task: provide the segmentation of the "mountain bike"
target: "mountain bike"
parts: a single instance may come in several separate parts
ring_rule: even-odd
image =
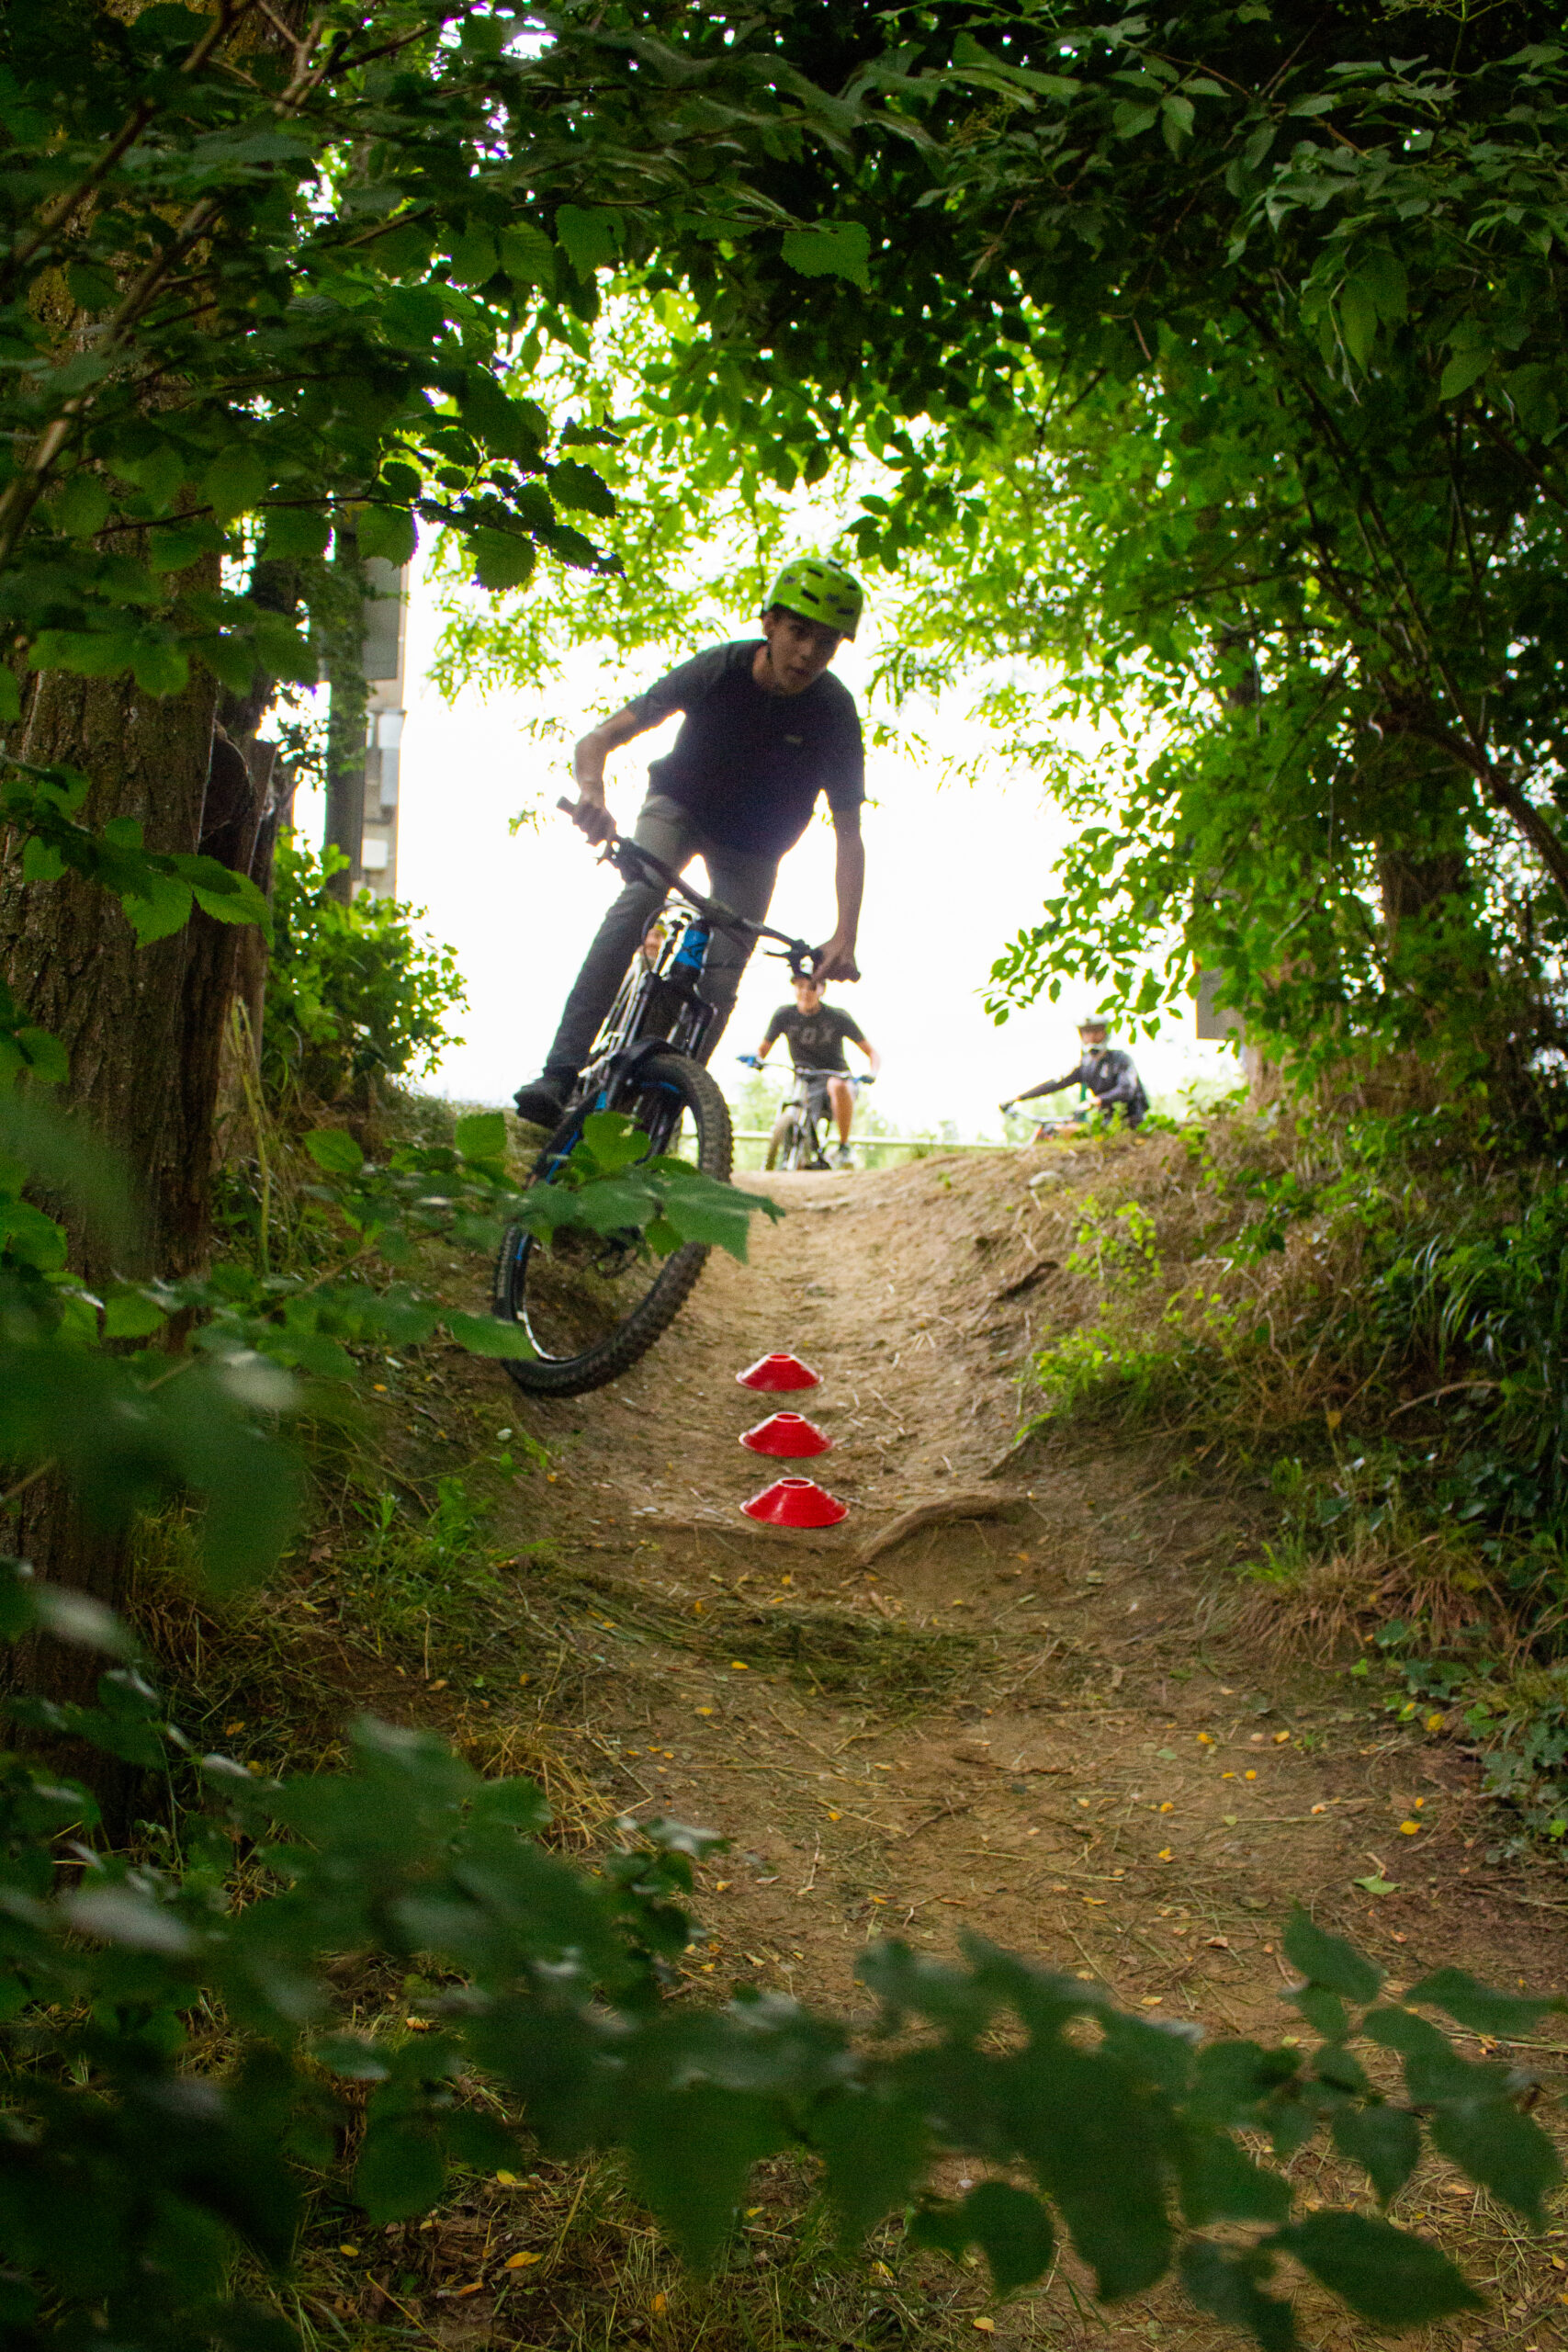
[[[529,1184],[557,1182],[594,1112],[621,1112],[648,1140],[644,1158],[677,1157],[721,1182],[732,1173],[733,1140],[728,1104],[700,1057],[717,1016],[699,989],[714,931],[780,943],[773,952],[798,976],[811,973],[816,956],[807,944],[700,896],[660,860],[617,833],[604,844],[603,859],[629,881],[662,885],[664,935],[654,956],[637,953],[561,1118],[530,1170]],[[605,1236],[571,1227],[558,1227],[547,1243],[515,1224],[504,1233],[494,1272],[492,1312],[521,1326],[536,1354],[504,1362],[510,1378],[529,1394],[566,1396],[583,1393],[618,1377],[641,1357],[671,1323],[702,1273],[709,1245],[688,1241],[660,1259],[636,1228]]]
[[[871,1073],[852,1074],[840,1068],[827,1069],[795,1068],[794,1091],[783,1102],[769,1138],[765,1161],[767,1170],[828,1170],[831,1166],[824,1149],[825,1133],[831,1125],[826,1081],[837,1078],[857,1089],[875,1082]],[[755,1056],[742,1056],[738,1058],[754,1068],[761,1066]]]

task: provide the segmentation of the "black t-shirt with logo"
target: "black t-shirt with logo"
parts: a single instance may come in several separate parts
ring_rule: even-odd
[[[649,765],[650,789],[681,804],[713,842],[739,851],[780,857],[801,837],[821,792],[836,814],[855,810],[864,799],[863,744],[857,707],[850,691],[828,671],[798,695],[772,695],[755,684],[751,666],[761,639],[747,639],[710,648],[685,662],[638,696],[631,707],[653,723],[679,708],[685,718],[671,752]]]
[[[848,1070],[843,1048],[846,1040],[865,1046],[864,1036],[852,1015],[838,1007],[822,1004],[814,1012],[807,1013],[795,1005],[782,1005],[772,1016],[763,1044],[764,1054],[779,1036],[786,1037],[795,1068]]]

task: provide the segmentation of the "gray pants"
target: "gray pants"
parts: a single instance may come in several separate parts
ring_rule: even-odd
[[[549,1070],[580,1072],[649,925],[667,896],[662,885],[627,884],[606,913],[569,996],[545,1067]],[[633,835],[634,842],[679,873],[699,856],[707,871],[710,895],[738,914],[761,922],[767,914],[778,870],[778,858],[734,850],[707,840],[681,804],[654,793],[644,802]],[[718,1014],[703,1051],[708,1059],[727,1023],[750,950],[750,944],[729,933],[716,930],[712,936],[700,992]]]

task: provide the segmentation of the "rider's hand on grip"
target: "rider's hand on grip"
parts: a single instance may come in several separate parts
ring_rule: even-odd
[[[591,842],[601,843],[612,839],[615,831],[614,819],[603,801],[596,801],[584,797],[574,801],[562,795],[558,800],[558,808],[567,814]]]

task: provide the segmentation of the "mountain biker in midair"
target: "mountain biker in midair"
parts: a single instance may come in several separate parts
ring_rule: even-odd
[[[783,566],[761,616],[761,636],[708,648],[685,662],[584,736],[574,748],[573,771],[580,797],[572,819],[591,842],[604,842],[615,830],[604,798],[606,756],[681,710],[683,720],[671,752],[652,764],[633,841],[677,872],[699,856],[707,869],[712,897],[752,922],[766,918],[781,859],[803,834],[819,795],[825,793],[837,837],[835,927],[815,958],[818,980],[858,980],[855,948],[865,874],[860,814],[864,797],[863,740],[854,698],[829,669],[842,642],[856,636],[864,594],[854,577],[831,560],[807,554]],[[629,883],[612,905],[581,967],[539,1079],[520,1088],[514,1099],[521,1118],[549,1128],[558,1123],[595,1036],[665,892],[659,884]],[[732,1007],[750,946],[731,933],[715,929],[701,987],[718,1015],[705,1042],[704,1058],[712,1056]]]
[[[1081,1052],[1079,1063],[1063,1077],[1039,1084],[998,1106],[1004,1115],[1019,1104],[1077,1085],[1093,1099],[1093,1107],[1105,1115],[1119,1110],[1129,1127],[1136,1127],[1148,1111],[1148,1102],[1131,1054],[1109,1044],[1109,1024],[1100,1013],[1090,1012],[1077,1024]]]
[[[802,974],[794,979],[795,1003],[777,1008],[753,1058],[760,1069],[781,1035],[787,1039],[794,1067],[798,1070],[841,1070],[844,1076],[812,1079],[811,1115],[820,1116],[823,1097],[833,1113],[840,1138],[834,1163],[840,1168],[852,1166],[850,1142],[854,1109],[854,1089],[851,1084],[843,1048],[847,1040],[866,1054],[874,1078],[881,1069],[881,1057],[847,1011],[824,1004],[821,989],[815,976]]]

